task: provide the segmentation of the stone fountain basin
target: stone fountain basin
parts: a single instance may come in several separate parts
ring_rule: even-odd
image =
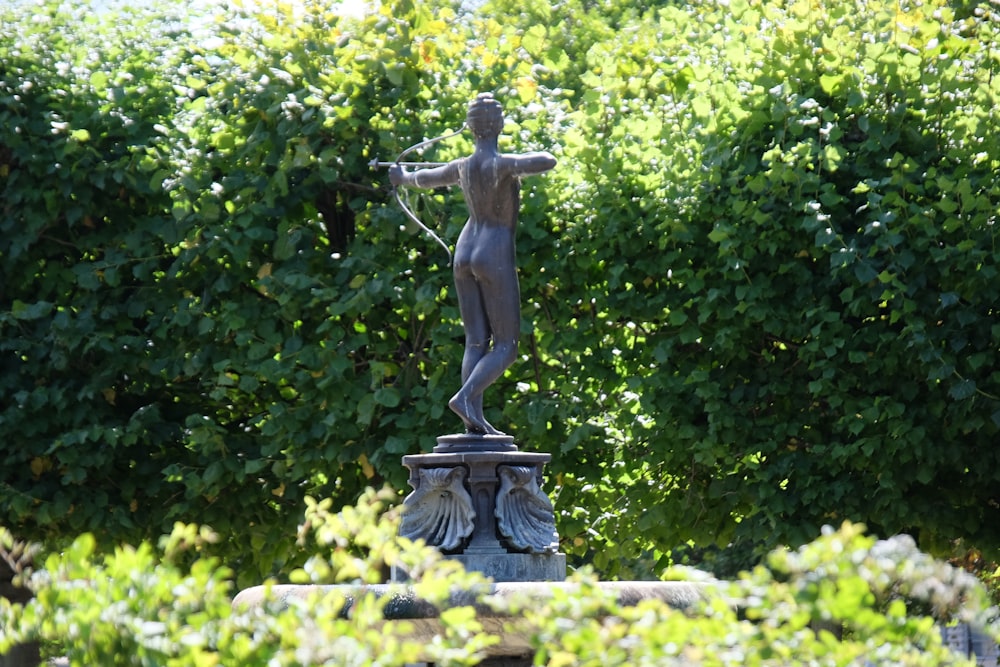
[[[430,643],[434,637],[444,633],[439,620],[440,608],[418,596],[412,586],[400,583],[363,585],[287,585],[257,586],[243,590],[232,601],[235,610],[287,608],[299,601],[305,602],[316,595],[340,593],[346,600],[342,615],[348,617],[355,599],[372,593],[378,599],[389,597],[383,610],[386,620],[407,620],[413,627],[411,639]],[[580,589],[580,584],[572,582],[500,582],[487,585],[480,589],[462,590],[453,593],[443,607],[474,606],[484,631],[500,638],[500,643],[490,648],[490,659],[525,658],[533,654],[530,638],[531,629],[525,626],[525,622],[504,612],[497,612],[489,600],[527,604],[544,601],[560,591],[570,594]],[[636,581],[600,582],[595,587],[617,600],[620,606],[634,606],[645,600],[658,600],[675,609],[684,610],[705,599],[712,592],[709,584],[686,582]],[[501,610],[507,605],[498,604]]]

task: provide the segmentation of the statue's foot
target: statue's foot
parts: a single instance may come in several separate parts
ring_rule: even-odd
[[[489,423],[482,414],[475,410],[473,403],[464,397],[461,391],[450,399],[449,404],[449,408],[461,418],[465,426],[468,433],[484,435],[505,435]]]
[[[507,435],[494,427],[488,422],[483,417],[479,421],[485,428],[482,434],[489,435]]]

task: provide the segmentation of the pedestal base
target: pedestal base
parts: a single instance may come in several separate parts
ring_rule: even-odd
[[[449,558],[459,561],[467,571],[481,572],[496,582],[560,582],[566,579],[566,555],[561,553],[541,554],[507,553],[501,554],[467,554],[449,556]]]
[[[437,443],[433,450],[434,453],[483,452],[513,452],[518,451],[518,447],[514,444],[514,436],[504,435],[490,435],[463,433],[440,436],[436,439]]]
[[[433,453],[404,456],[402,462],[410,471],[409,485],[414,489],[405,500],[400,535],[412,539],[420,539],[437,548],[447,557],[461,561],[466,570],[481,572],[495,581],[562,581],[566,573],[565,555],[559,554],[552,502],[541,489],[544,464],[552,458],[549,454],[520,452],[509,435],[454,434],[438,437]],[[393,581],[406,581],[406,573],[393,571]]]

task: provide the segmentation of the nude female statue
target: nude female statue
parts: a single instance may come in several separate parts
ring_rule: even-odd
[[[484,419],[483,394],[486,388],[499,378],[516,358],[520,326],[520,295],[515,263],[515,235],[520,199],[520,177],[547,172],[557,164],[550,153],[501,154],[498,149],[498,139],[503,127],[502,106],[488,93],[482,93],[469,104],[466,122],[475,139],[474,152],[468,157],[457,159],[443,166],[411,172],[397,166],[390,167],[389,176],[392,184],[431,188],[457,184],[462,188],[470,216],[458,238],[454,258],[454,278],[466,339],[462,367],[462,386],[449,402],[449,406],[464,422],[467,432],[488,435],[504,435]]]

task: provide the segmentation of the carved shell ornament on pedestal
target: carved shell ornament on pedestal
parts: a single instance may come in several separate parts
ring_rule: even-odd
[[[505,465],[498,468],[498,474],[501,481],[496,503],[496,515],[499,530],[514,548],[531,553],[554,553],[558,547],[558,542],[554,519],[553,505],[547,495],[541,490],[536,477],[536,469],[532,466],[515,466]]]
[[[463,485],[466,474],[465,467],[449,468],[423,468],[419,470],[419,486],[404,501],[404,510],[399,531],[400,535],[413,540],[422,539],[428,544],[446,551],[456,550],[473,533],[475,513],[471,497]]]

